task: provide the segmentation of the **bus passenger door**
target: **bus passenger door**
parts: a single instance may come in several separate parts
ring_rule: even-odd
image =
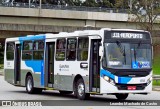
[[[100,92],[100,64],[99,49],[99,45],[101,40],[99,39],[92,39],[91,41],[90,56],[90,68],[89,73],[90,77],[89,75],[90,85],[90,92]]]
[[[46,52],[45,57],[45,86],[48,87],[55,87],[53,86],[54,84],[54,58],[55,46],[55,42],[47,42],[46,45],[46,50],[45,54]]]
[[[21,57],[21,45],[20,44],[16,44],[15,49],[15,59],[14,64],[15,62],[14,73],[14,82],[16,85],[20,85],[20,73],[21,69],[20,71]]]

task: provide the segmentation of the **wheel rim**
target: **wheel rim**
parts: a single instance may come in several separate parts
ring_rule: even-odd
[[[28,79],[27,86],[28,91],[31,91],[32,87],[32,83],[31,79]]]
[[[78,86],[78,94],[81,96],[83,96],[84,92],[84,84],[82,83],[81,82]]]

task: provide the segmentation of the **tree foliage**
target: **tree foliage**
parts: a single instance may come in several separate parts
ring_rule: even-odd
[[[4,56],[4,45],[5,47],[4,43],[1,43],[0,41],[0,64],[3,64]]]
[[[129,7],[128,4],[128,0],[116,0],[115,3],[114,7],[117,8],[122,8],[127,9]]]
[[[160,0],[134,0],[133,3],[133,8],[134,9],[130,10],[130,13],[134,15],[134,17],[133,21],[138,23],[142,29],[149,31],[152,33],[154,28],[152,27],[154,27],[153,24],[156,23],[156,18],[157,20],[158,15],[160,15]]]

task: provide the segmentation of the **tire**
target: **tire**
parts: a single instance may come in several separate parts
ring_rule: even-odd
[[[31,75],[29,75],[28,77],[27,75],[26,84],[26,90],[29,94],[33,94],[35,91],[34,92],[35,88],[34,90],[34,84],[33,79]]]
[[[30,74],[28,77],[27,75],[26,84],[26,90],[29,94],[33,94],[38,93],[36,94],[42,93],[42,88],[34,88],[34,85],[33,78]]]
[[[83,79],[79,79],[76,84],[75,89],[75,93],[78,99],[83,100],[89,98],[90,94],[89,93],[85,93],[85,85]]]
[[[59,90],[60,94],[64,95],[68,94],[72,94],[74,92],[70,91],[60,91]]]
[[[125,100],[128,96],[128,94],[124,93],[126,94],[115,94],[116,98],[119,100]]]

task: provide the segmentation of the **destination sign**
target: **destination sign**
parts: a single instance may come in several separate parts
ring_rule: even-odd
[[[123,33],[113,32],[115,33],[111,33],[111,38],[124,39],[145,39],[145,38],[144,34],[138,33]]]

